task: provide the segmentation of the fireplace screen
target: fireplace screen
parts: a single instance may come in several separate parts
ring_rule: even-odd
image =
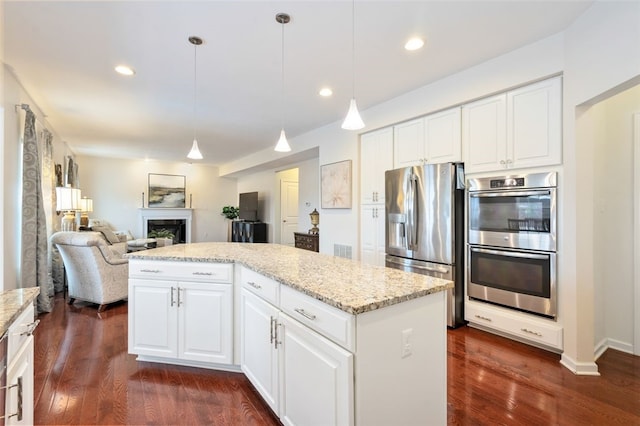
[[[173,242],[176,244],[182,243],[186,243],[186,219],[149,219],[147,222],[147,235],[152,231],[156,231],[165,230],[169,231],[174,234]]]

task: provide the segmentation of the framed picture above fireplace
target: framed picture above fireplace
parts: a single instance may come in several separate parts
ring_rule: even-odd
[[[154,174],[149,173],[148,183],[149,189],[148,208],[185,208],[185,197],[186,177],[181,175]]]

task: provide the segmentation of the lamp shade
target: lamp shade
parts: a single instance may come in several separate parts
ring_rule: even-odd
[[[92,212],[93,210],[93,200],[89,198],[85,197],[84,197],[80,199],[80,211],[83,212]]]
[[[56,187],[56,210],[61,211],[67,211],[80,210],[81,190],[76,188],[66,187]]]
[[[187,156],[187,158],[192,159],[197,159],[195,160],[203,159],[203,155],[201,153],[199,149],[197,140],[194,138],[191,150],[190,151]]]
[[[350,102],[348,113],[341,127],[346,130],[358,130],[363,128],[364,124],[361,118],[357,107],[355,98],[352,98]]]
[[[278,141],[274,150],[278,152],[287,152],[291,151],[291,149],[286,137],[284,129],[282,129],[280,135],[280,137]]]

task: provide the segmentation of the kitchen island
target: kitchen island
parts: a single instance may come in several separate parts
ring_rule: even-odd
[[[453,286],[453,282],[392,269],[365,265],[359,262],[274,244],[198,243],[171,246],[129,254],[129,352],[136,354],[140,360],[243,371],[284,424],[446,424],[446,350],[445,291]]]

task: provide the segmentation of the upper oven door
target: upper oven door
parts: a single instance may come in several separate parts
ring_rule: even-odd
[[[539,189],[507,190],[503,189],[483,191],[470,191],[468,195],[468,243],[473,244],[522,249],[549,251],[556,251],[556,188],[537,188]]]

